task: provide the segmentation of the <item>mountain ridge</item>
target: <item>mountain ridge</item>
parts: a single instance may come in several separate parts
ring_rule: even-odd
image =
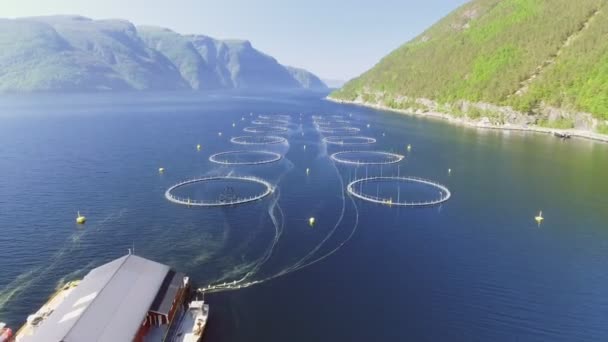
[[[246,40],[219,40],[203,35],[183,35],[166,28],[151,26],[136,26],[127,20],[117,19],[95,20],[77,15],[59,15],[0,20],[0,92],[135,90],[179,90],[246,89],[326,89],[325,85],[312,73],[303,71],[295,73],[292,68],[282,65],[274,58],[257,50]]]
[[[375,66],[330,95],[335,100],[372,104],[392,109],[423,113],[430,112],[446,114],[454,118],[480,122],[498,127],[508,125],[577,130],[608,134],[608,97],[600,95],[608,92],[608,60],[603,58],[608,50],[608,42],[603,38],[608,32],[608,12],[605,0],[582,0],[577,3],[565,0],[473,0],[461,6],[419,35],[380,60]]]

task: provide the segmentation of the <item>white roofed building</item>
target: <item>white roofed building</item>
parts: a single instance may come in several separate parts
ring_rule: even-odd
[[[184,274],[173,271],[170,267],[135,255],[129,254],[92,270],[76,285],[69,288],[69,292],[55,294],[38,312],[28,318],[28,323],[16,334],[16,342],[69,342],[92,341],[106,342],[125,341],[147,341],[148,335],[160,336],[162,342],[173,322],[179,319],[186,309],[185,303],[189,290],[189,280]]]

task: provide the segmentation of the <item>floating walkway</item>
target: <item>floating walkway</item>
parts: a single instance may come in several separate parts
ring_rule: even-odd
[[[415,207],[427,207],[441,204],[449,200],[451,196],[451,193],[447,187],[441,184],[428,180],[412,177],[390,177],[374,176],[360,179],[353,181],[347,185],[347,192],[351,195],[362,200],[374,203],[392,206]],[[423,184],[439,189],[441,194],[439,199],[428,201],[401,201],[398,197],[396,201],[391,198],[382,198],[366,194],[356,190],[356,185],[368,182],[379,182],[377,181],[384,182],[394,181],[401,182],[409,182]]]
[[[166,190],[165,197],[169,202],[187,206],[210,207],[233,206],[253,202],[261,199],[273,193],[275,188],[268,182],[262,179],[254,177],[222,176],[215,176],[213,177],[206,177],[187,180],[172,186]],[[217,180],[242,181],[260,184],[265,187],[265,191],[257,195],[244,198],[238,198],[222,200],[204,201],[178,197],[172,194],[175,189],[192,184],[213,181]]]

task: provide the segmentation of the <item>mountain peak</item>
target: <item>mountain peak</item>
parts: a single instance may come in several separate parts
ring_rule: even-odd
[[[0,77],[0,91],[54,91],[178,89],[255,88],[309,88],[309,84],[320,85],[314,82],[314,75],[302,76],[304,72],[293,74],[273,58],[255,49],[249,40],[220,40],[202,35],[182,35],[168,28],[152,26],[135,26],[129,21],[117,19],[96,20],[76,15],[59,15],[0,20],[0,43],[3,47],[0,58],[4,73]]]

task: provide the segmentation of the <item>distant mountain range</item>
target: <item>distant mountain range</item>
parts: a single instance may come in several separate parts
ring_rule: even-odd
[[[333,99],[362,103],[411,112],[435,112],[466,120],[473,120],[497,126],[512,125],[533,125],[553,129],[577,129],[608,134],[608,1],[601,0],[473,0],[459,8],[418,36],[380,60],[378,64],[331,95]]]
[[[346,82],[347,81],[336,79],[322,79],[323,82],[330,88],[339,88],[343,86]]]
[[[145,26],[139,28],[125,20],[94,20],[79,16],[51,16],[14,19],[0,19],[0,91],[9,92],[53,91],[141,90],[218,89],[325,89],[326,85],[316,76],[305,70],[279,64],[276,59],[253,48],[249,41],[235,40],[219,40],[201,35],[182,35],[165,28]]]

